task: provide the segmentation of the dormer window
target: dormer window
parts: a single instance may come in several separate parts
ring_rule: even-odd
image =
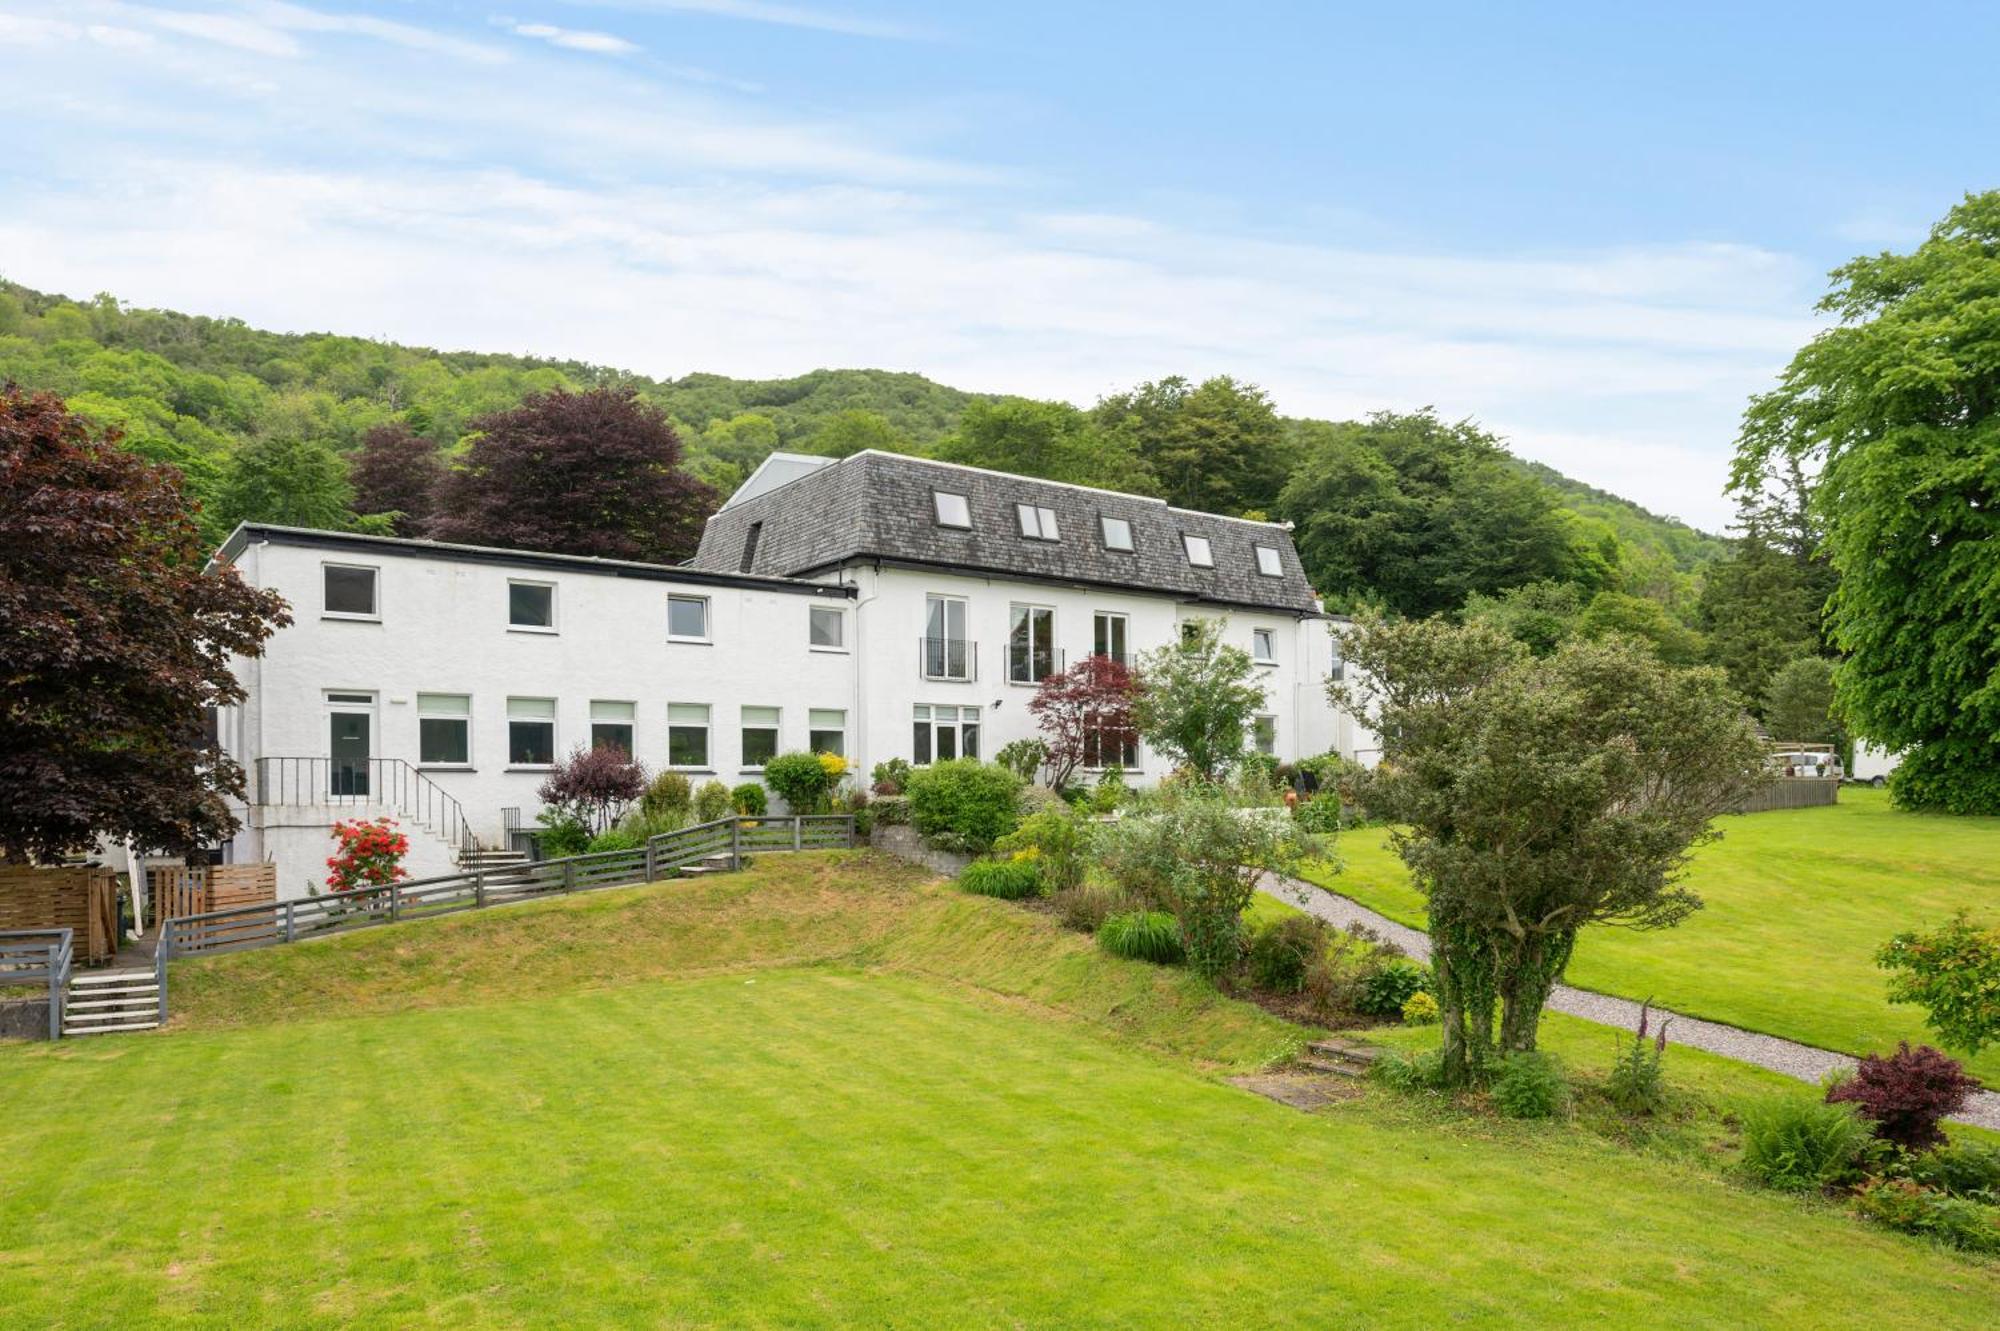
[[[1130,552],[1134,549],[1131,525],[1128,520],[1101,514],[1100,521],[1103,542],[1105,549],[1112,551]]]
[[[1054,509],[1028,504],[1017,504],[1017,517],[1022,537],[1054,542],[1060,539]]]
[[[968,500],[964,494],[942,491],[933,491],[936,525],[953,528],[970,529],[972,525]]]
[[[1210,541],[1205,537],[1184,533],[1182,537],[1187,558],[1191,566],[1212,568],[1214,564]]]
[[[1267,545],[1259,544],[1254,547],[1258,571],[1261,575],[1269,577],[1283,577],[1283,568],[1280,554],[1277,548]]]

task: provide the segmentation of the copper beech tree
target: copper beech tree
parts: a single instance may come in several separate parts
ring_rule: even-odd
[[[245,695],[229,669],[231,655],[258,656],[271,632],[291,621],[282,598],[244,584],[232,567],[211,568],[178,472],[121,450],[116,431],[98,431],[51,394],[27,394],[11,386],[0,390],[0,856],[14,860],[88,850],[99,837],[134,841],[146,849],[186,853],[234,834],[237,824],[225,800],[243,794],[244,773],[207,734],[205,709],[240,702]]]
[[[1115,766],[1116,756],[1138,741],[1132,706],[1140,691],[1136,676],[1123,665],[1109,656],[1093,655],[1061,673],[1045,677],[1028,707],[1041,729],[1047,751],[1044,760],[1052,787],[1062,789],[1081,765]]]

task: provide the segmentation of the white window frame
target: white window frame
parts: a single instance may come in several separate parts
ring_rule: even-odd
[[[956,530],[970,530],[973,526],[968,496],[964,493],[941,490],[933,490],[934,521],[936,526]]]
[[[928,766],[939,761],[937,737],[941,726],[952,734],[953,758],[978,757],[981,744],[982,710],[976,706],[961,706],[954,704],[916,704],[913,709],[913,742],[912,761],[914,766]],[[922,752],[915,744],[915,728],[918,724],[925,727],[926,737]],[[973,753],[967,754],[965,746],[965,731],[969,724],[973,732]],[[951,721],[939,721],[940,712],[951,714]]]
[[[971,622],[969,600],[965,597],[939,593],[926,593],[924,630],[920,638],[923,677],[928,680],[952,682],[971,682],[977,675],[975,645],[970,635]],[[941,604],[944,608],[940,618],[944,633],[934,639],[930,631],[932,606]],[[961,637],[953,638],[949,633],[952,604],[958,605],[962,632]],[[939,672],[932,672],[930,644],[933,640],[946,644],[940,650],[939,659],[943,669]],[[951,655],[950,644],[955,642],[961,645],[961,672],[950,672]]]
[[[1252,629],[1252,656],[1254,664],[1266,666],[1275,666],[1279,664],[1276,647],[1276,630],[1272,628],[1257,627]],[[1268,654],[1260,654],[1259,649],[1260,644],[1269,646]]]
[[[322,572],[321,593],[323,619],[357,622],[383,622],[381,566],[339,561],[321,561]],[[346,571],[365,571],[371,576],[373,611],[366,613],[327,609],[326,586],[326,573],[335,569]]]
[[[532,771],[548,770],[555,765],[556,755],[560,753],[559,704],[557,698],[544,696],[509,696],[506,701],[507,739],[507,766],[509,770]],[[514,756],[513,727],[517,722],[525,724],[544,724],[548,726],[550,759],[546,762],[516,761]],[[516,703],[546,703],[549,707],[548,715],[516,715]]]
[[[1026,503],[1016,503],[1017,523],[1021,537],[1052,543],[1060,541],[1060,534],[1055,512],[1052,508]]]
[[[686,593],[669,593],[667,600],[667,615],[668,641],[677,643],[708,644],[713,643],[713,597]],[[673,608],[676,601],[699,603],[702,608],[703,632],[699,636],[678,634],[673,631]]]
[[[1282,578],[1284,574],[1282,555],[1277,547],[1260,543],[1253,546],[1258,572],[1262,577]]]
[[[1257,753],[1269,756],[1275,756],[1278,748],[1278,718],[1275,713],[1259,713],[1252,716],[1251,723],[1251,746]],[[1270,738],[1270,747],[1263,747],[1263,732],[1267,724]]]
[[[508,590],[508,631],[512,632],[549,635],[558,633],[559,598],[556,582],[548,580],[509,578],[507,582]],[[518,586],[547,589],[549,597],[549,622],[545,625],[523,624],[515,622],[513,618],[513,589]]]
[[[452,693],[441,691],[419,691],[416,695],[418,726],[418,765],[421,770],[473,770],[475,766],[474,736],[472,723],[473,697],[468,693]],[[459,722],[464,726],[465,736],[464,748],[465,756],[461,761],[430,761],[423,757],[423,724],[426,720]],[[463,699],[465,706],[463,712],[445,712],[426,709],[426,698],[450,698]]]
[[[1043,679],[1062,671],[1063,666],[1057,646],[1056,608],[1048,605],[1016,602],[1010,604],[1008,623],[1006,655],[1007,682],[1011,685],[1026,687],[1038,687]],[[1036,652],[1035,618],[1037,614],[1047,614],[1046,642],[1045,646],[1050,669],[1044,674],[1028,679],[1016,679],[1014,669],[1014,630],[1017,614],[1025,611],[1028,616],[1029,637],[1027,647],[1027,670],[1033,676]]]
[[[713,710],[711,703],[684,703],[668,704],[667,766],[673,770],[685,772],[712,772],[714,759]],[[694,763],[678,763],[673,760],[674,729],[695,729],[693,722],[674,719],[673,708],[678,707],[702,708],[704,715],[699,728],[704,732],[702,761]]]
[[[1094,611],[1093,618],[1092,655],[1101,655],[1129,667],[1131,641],[1130,616],[1122,612]],[[1097,644],[1100,636],[1104,637],[1108,649],[1112,635],[1103,628],[1113,620],[1120,625],[1120,635],[1123,639],[1123,651],[1115,653],[1109,650],[1099,651]]]
[[[1135,553],[1135,537],[1130,520],[1107,514],[1100,514],[1100,534],[1103,547],[1108,551],[1122,553]],[[1116,524],[1123,532],[1123,544],[1114,542],[1112,534],[1112,524]]]
[[[1135,732],[1131,745],[1130,751],[1132,762],[1114,764],[1127,773],[1137,773],[1142,770],[1143,758],[1140,741]],[[1099,751],[1097,755],[1100,761],[1094,764],[1086,761],[1081,764],[1079,770],[1096,773],[1107,771],[1112,764],[1102,763],[1103,755],[1101,737],[1098,742]],[[1086,736],[1086,753],[1091,740],[1094,736]]]
[[[1181,537],[1185,555],[1190,566],[1195,567],[1211,568],[1215,567],[1212,544],[1208,538],[1194,533],[1182,532]]]
[[[630,742],[625,751],[628,757],[636,757],[638,738],[638,706],[635,700],[593,699],[589,702],[590,745],[593,750],[599,747],[597,729],[599,725],[623,726],[629,732]],[[621,708],[626,709],[622,715],[612,714],[600,716],[600,709]]]
[[[845,654],[850,650],[847,643],[847,612],[845,607],[813,604],[808,606],[808,650],[816,652]],[[833,644],[823,644],[812,641],[813,627],[818,616],[829,616],[837,626],[837,642]]]
[[[739,709],[739,762],[743,772],[761,772],[765,765],[749,757],[747,737],[752,730],[770,732],[772,757],[782,752],[783,710],[780,706],[742,705]],[[771,713],[770,721],[753,724],[748,714],[754,711]]]
[[[845,758],[848,717],[846,709],[814,708],[808,710],[808,750],[815,753],[830,752]],[[827,734],[837,735],[837,748],[821,748],[817,737]],[[838,727],[823,724],[824,717],[839,717]]]

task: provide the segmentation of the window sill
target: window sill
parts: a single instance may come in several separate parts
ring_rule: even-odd
[[[554,770],[554,763],[547,764],[511,764],[504,768],[503,772],[514,773],[546,773]]]
[[[372,623],[379,624],[383,622],[382,616],[378,614],[372,615],[351,614],[336,612],[323,612],[320,618],[324,621],[331,621],[357,623]]]
[[[511,624],[507,626],[507,631],[511,633],[547,636],[559,636],[559,630],[555,627]]]
[[[843,655],[850,654],[850,649],[843,647],[809,646],[809,652],[824,654],[839,654]]]
[[[679,637],[670,635],[667,640],[669,644],[690,645],[700,645],[705,646],[714,645],[713,638],[705,638]]]
[[[669,764],[665,770],[685,775],[693,775],[712,776],[717,775],[717,770],[709,767],[682,766]]]
[[[1253,659],[1253,665],[1262,668],[1273,669],[1278,667],[1281,664],[1275,660]]]
[[[974,679],[968,678],[941,676],[924,676],[922,680],[926,683],[965,685],[977,683]]]
[[[432,763],[428,764],[419,764],[417,770],[421,772],[473,772],[477,770],[474,766],[468,763]]]
[[[738,775],[761,777],[764,773],[765,768],[761,767],[744,767],[739,769]]]

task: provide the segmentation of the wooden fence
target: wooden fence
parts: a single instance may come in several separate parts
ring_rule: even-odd
[[[276,899],[276,866],[267,862],[235,865],[154,867],[147,872],[153,916],[159,920],[272,902]]]
[[[787,852],[851,847],[854,843],[853,815],[732,817],[650,837],[644,847],[430,877],[352,891],[167,917],[163,922],[158,954],[164,959],[291,942],[379,924],[427,918],[553,895],[654,881],[691,865],[726,858],[732,870],[751,852]]]
[[[76,951],[88,964],[109,961],[118,947],[117,879],[110,869],[99,867],[0,865],[0,930],[70,930]]]
[[[45,989],[47,998],[49,1040],[59,1039],[62,1032],[63,1012],[73,961],[73,934],[69,928],[0,931],[0,989],[36,987]]]
[[[1735,812],[1746,813],[1835,805],[1841,782],[1835,778],[1799,777],[1782,777],[1767,783],[1747,799]]]

